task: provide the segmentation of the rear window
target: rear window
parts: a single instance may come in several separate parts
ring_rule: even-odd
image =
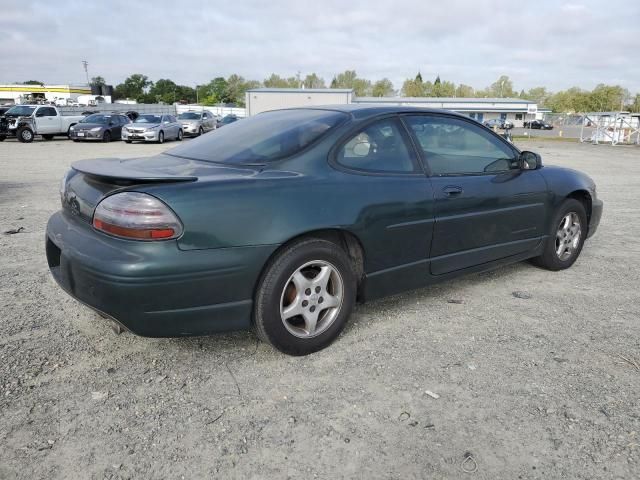
[[[268,112],[230,124],[210,135],[205,135],[168,151],[170,155],[211,162],[238,164],[260,164],[289,156],[303,149],[328,131],[348,118],[348,114],[332,111],[299,109]]]

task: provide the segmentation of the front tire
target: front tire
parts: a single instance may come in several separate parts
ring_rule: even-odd
[[[159,144],[163,144],[164,142],[164,132],[162,131],[160,131],[158,135],[158,142]]]
[[[182,141],[183,139],[183,132],[181,128],[178,132],[177,141]]]
[[[25,143],[30,143],[32,142],[34,138],[34,134],[32,130],[28,127],[22,127],[18,129],[17,133],[17,137],[20,142]]]
[[[543,268],[553,271],[563,270],[572,266],[580,254],[587,234],[588,223],[584,205],[576,199],[569,198],[564,201],[553,217],[549,236],[546,241],[542,255],[533,259],[533,263]]]
[[[334,341],[343,329],[351,313],[356,298],[357,282],[348,256],[338,245],[325,240],[309,238],[294,243],[283,250],[269,262],[259,284],[255,297],[253,321],[256,332],[259,337],[284,353],[297,356],[310,354],[326,347]]]
[[[102,140],[104,143],[108,143],[111,142],[111,135],[109,131],[108,130],[104,132]]]
[[[204,134],[204,131],[202,127],[200,127],[198,131],[197,136],[200,136]]]

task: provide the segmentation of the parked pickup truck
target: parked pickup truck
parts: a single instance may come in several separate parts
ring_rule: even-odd
[[[40,135],[46,140],[51,140],[55,136],[68,136],[70,127],[81,120],[84,116],[77,116],[63,115],[56,107],[47,105],[15,105],[4,114],[3,120],[0,124],[0,141],[10,136],[16,136],[20,142],[27,143],[32,142],[36,134]]]

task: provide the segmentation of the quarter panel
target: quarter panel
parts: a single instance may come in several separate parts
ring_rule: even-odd
[[[297,236],[311,231],[332,228],[349,230],[359,238],[365,249],[366,271],[374,271],[427,258],[433,224],[433,204],[429,181],[423,176],[404,176],[386,177],[349,174],[328,168],[313,175],[283,171],[265,171],[246,179],[222,182],[198,182],[187,185],[153,186],[143,189],[164,200],[177,214],[184,224],[185,233],[179,240],[179,247],[184,250],[262,245],[279,245]]]

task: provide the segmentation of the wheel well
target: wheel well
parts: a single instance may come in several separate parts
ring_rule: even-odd
[[[285,248],[291,244],[300,240],[310,238],[316,238],[329,241],[341,247],[347,254],[351,262],[358,284],[357,296],[360,297],[362,287],[364,278],[364,269],[365,251],[358,237],[352,233],[348,231],[340,229],[324,229],[307,232],[294,237],[285,242],[276,249],[265,263],[263,270],[259,278],[263,278],[264,270],[271,261],[277,255]]]
[[[592,200],[591,196],[588,191],[584,190],[578,190],[569,194],[566,198],[572,198],[577,200],[581,202],[585,209],[588,222],[591,218],[592,206]]]

